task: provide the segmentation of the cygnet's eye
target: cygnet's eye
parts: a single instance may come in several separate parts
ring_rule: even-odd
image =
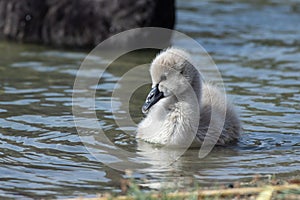
[[[166,76],[167,75],[161,75],[160,80],[163,81],[167,79]]]

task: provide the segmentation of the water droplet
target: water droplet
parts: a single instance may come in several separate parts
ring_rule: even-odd
[[[27,21],[30,21],[32,18],[33,17],[29,14],[28,13],[25,17],[26,22]]]

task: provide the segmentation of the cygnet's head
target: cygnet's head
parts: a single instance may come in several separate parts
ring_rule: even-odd
[[[196,75],[198,78],[198,71],[194,67],[191,59],[189,55],[185,51],[178,49],[174,48],[170,48],[158,54],[153,61],[150,67],[150,71],[152,82],[152,88],[150,92],[147,97],[142,109],[143,113],[147,113],[150,108],[163,98],[169,98],[175,96],[179,96],[184,93],[187,89],[191,88],[192,82]]]

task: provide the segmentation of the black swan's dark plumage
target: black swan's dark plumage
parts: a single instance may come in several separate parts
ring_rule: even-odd
[[[174,0],[0,0],[0,37],[20,41],[49,44],[55,46],[92,47],[110,36],[125,30],[133,28],[152,26],[156,27],[173,28],[175,21],[175,4]]]

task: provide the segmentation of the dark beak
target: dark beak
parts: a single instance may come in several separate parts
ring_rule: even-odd
[[[150,108],[162,98],[164,97],[162,92],[159,91],[158,86],[157,84],[155,87],[153,87],[148,95],[144,104],[142,108],[142,112],[145,114],[147,113]]]

